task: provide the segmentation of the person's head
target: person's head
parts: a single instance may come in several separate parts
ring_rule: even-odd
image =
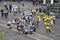
[[[4,5],[7,5],[5,2]]]

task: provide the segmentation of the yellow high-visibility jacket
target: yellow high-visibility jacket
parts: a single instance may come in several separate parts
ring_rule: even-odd
[[[48,17],[51,19],[55,18],[55,16],[51,15],[53,16]]]
[[[50,25],[50,23],[44,22],[44,25]]]
[[[36,17],[38,18],[36,19],[41,20],[41,17],[39,16]]]
[[[37,12],[36,9],[32,10],[36,13]]]
[[[45,27],[46,30],[50,30],[52,28],[48,26]]]
[[[40,15],[43,15],[45,13],[41,12]]]

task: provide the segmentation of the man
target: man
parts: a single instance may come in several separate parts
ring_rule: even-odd
[[[33,33],[33,29],[31,25],[30,26],[29,33],[32,34]]]
[[[24,8],[24,3],[22,5]]]
[[[24,26],[23,31],[24,34],[28,34],[28,28]]]
[[[9,6],[9,10],[11,14],[12,7],[11,3]]]
[[[32,4],[35,5],[35,1],[33,1]]]
[[[41,22],[41,18],[38,14],[37,19],[37,20]]]
[[[33,32],[36,32],[36,28],[34,24],[33,27]]]
[[[4,12],[3,14],[4,10],[5,9],[1,9],[1,14],[3,18],[4,16]]]
[[[9,10],[6,10],[5,14],[5,18],[7,18],[9,13]]]
[[[39,22],[37,19],[37,27],[38,29]]]
[[[22,23],[19,24],[19,25],[21,29],[22,32],[23,30],[24,24]]]
[[[38,12],[41,12],[41,8],[37,9],[40,11]]]
[[[4,6],[7,11],[8,9],[6,2],[5,4],[4,2]]]
[[[45,28],[47,32],[51,32],[51,27],[47,25]]]
[[[51,21],[51,25],[53,25],[54,24],[52,19]]]

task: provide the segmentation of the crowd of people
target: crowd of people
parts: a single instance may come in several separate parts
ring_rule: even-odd
[[[47,32],[51,32],[51,26],[53,26],[53,24],[55,24],[55,21],[56,20],[54,15],[50,15],[50,13],[47,13],[45,11],[41,10],[41,8],[38,8],[38,9],[37,8],[30,10],[30,12],[32,14],[28,15],[25,13],[25,10],[23,10],[23,12],[21,13],[20,8],[15,6],[15,5],[11,5],[10,3],[9,8],[6,3],[4,3],[5,10],[4,9],[1,9],[1,14],[3,18],[5,16],[7,19],[9,13],[11,13],[13,11],[14,13],[16,13],[14,14],[14,18],[13,21],[8,21],[7,26],[11,26],[11,24],[16,25],[16,28],[17,28],[18,32],[23,31],[24,34],[28,34],[29,32],[31,35],[33,32],[36,32],[36,29],[39,28],[39,25],[40,25],[41,21],[43,21],[44,27]],[[36,21],[32,20],[33,19],[33,15],[37,15],[38,14],[38,16],[36,17],[38,19]],[[20,13],[21,17],[19,18],[15,16],[15,14]],[[9,27],[9,29],[12,29],[12,27]],[[4,11],[6,11],[5,13]],[[24,6],[24,3],[23,6]],[[14,6],[12,7],[12,6]],[[42,19],[44,19],[42,20]],[[27,25],[27,24],[29,24]]]
[[[33,2],[32,0],[32,4],[35,6],[38,5],[42,5],[43,3],[43,1],[41,0],[37,1],[39,0],[34,0]]]

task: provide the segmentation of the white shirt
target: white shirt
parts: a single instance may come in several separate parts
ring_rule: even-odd
[[[16,5],[12,5],[13,9],[12,7],[12,11],[17,11],[18,7]]]
[[[51,24],[53,24],[53,20],[51,20]]]

